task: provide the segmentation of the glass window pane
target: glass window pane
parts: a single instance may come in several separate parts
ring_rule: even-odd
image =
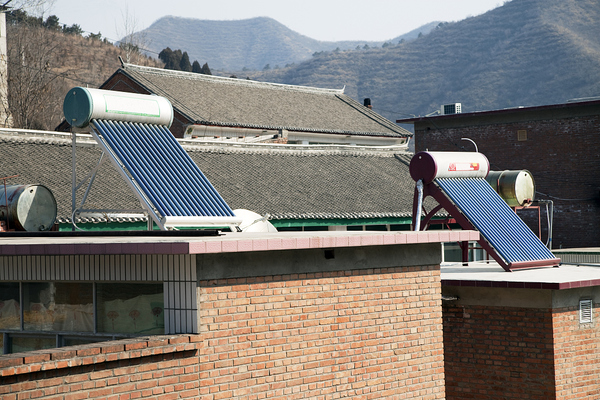
[[[0,329],[20,329],[20,320],[19,285],[18,283],[0,283]]]
[[[106,338],[84,337],[64,337],[63,340],[63,345],[66,346],[71,346],[88,344],[111,340],[110,338]]]
[[[116,284],[97,284],[98,319],[98,332],[138,334],[164,334],[164,315],[163,284]]]
[[[56,337],[47,337],[19,336],[17,337],[11,337],[11,353],[15,353],[29,351],[45,349],[56,348]]]
[[[62,283],[47,282],[43,283],[23,283],[24,318],[24,329],[31,331],[61,331],[84,332],[93,332],[94,327],[93,310],[93,287],[91,283]]]

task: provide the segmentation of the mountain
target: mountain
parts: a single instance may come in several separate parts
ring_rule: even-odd
[[[468,18],[459,22],[439,25],[430,33],[410,42],[376,49],[322,53],[301,64],[279,70],[262,71],[247,75],[257,80],[331,88],[346,87],[345,92],[355,99],[371,98],[374,110],[392,120],[431,113],[439,109],[441,104],[460,102],[465,112],[513,107],[561,103],[573,98],[600,96],[600,3],[596,0],[513,0],[480,16]]]
[[[166,16],[156,21],[146,29],[137,33],[138,37],[144,37],[144,47],[156,53],[167,47],[173,50],[180,49],[187,52],[191,60],[197,60],[202,64],[207,62],[212,70],[262,70],[268,63],[271,68],[282,67],[309,59],[315,53],[326,51],[353,49],[366,46],[371,47],[380,46],[385,42],[359,41],[347,41],[329,42],[312,39],[291,30],[284,25],[270,18],[264,17],[232,21],[215,21]],[[407,41],[415,38],[421,33],[425,34],[432,30],[439,23],[433,22],[391,40],[396,43],[403,39]]]

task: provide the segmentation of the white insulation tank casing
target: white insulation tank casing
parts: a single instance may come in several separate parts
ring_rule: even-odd
[[[169,100],[160,96],[87,88],[75,87],[68,92],[63,103],[63,109],[66,121],[74,127],[82,128],[87,126],[92,119],[97,119],[130,122],[171,126],[173,119],[173,109]]]
[[[490,168],[488,159],[482,153],[476,152],[430,152],[426,151],[417,153],[412,159],[409,168],[411,176],[415,181],[421,180],[425,183],[429,183],[438,178],[485,178],[488,174]]]

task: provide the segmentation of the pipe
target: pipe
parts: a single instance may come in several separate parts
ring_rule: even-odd
[[[553,226],[553,218],[554,208],[553,201],[551,200],[538,200],[537,203],[542,203],[546,205],[547,220],[548,234],[548,238],[546,243],[546,247],[551,250],[552,248]],[[548,204],[550,204],[550,209],[549,211]]]
[[[416,231],[420,231],[421,218],[421,214],[423,198],[423,182],[420,178],[416,183],[416,187],[418,194],[417,210],[417,214],[415,220],[415,225],[414,230]]]

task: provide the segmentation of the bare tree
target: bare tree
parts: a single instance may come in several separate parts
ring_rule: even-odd
[[[56,39],[58,32],[36,26],[30,26],[26,24],[15,26],[8,25],[8,80],[8,115],[12,115],[12,120],[15,127],[27,129],[47,129],[51,126],[57,124],[56,115],[60,115],[60,111],[57,111],[55,84],[62,80],[65,71],[58,72],[52,68],[58,65],[59,43]]]
[[[118,44],[121,49],[125,52],[125,61],[128,63],[139,63],[146,58],[142,53],[144,49],[148,47],[149,42],[145,33],[141,32],[134,14],[130,14],[127,6],[122,13],[122,26],[117,28],[117,33],[121,38]]]

